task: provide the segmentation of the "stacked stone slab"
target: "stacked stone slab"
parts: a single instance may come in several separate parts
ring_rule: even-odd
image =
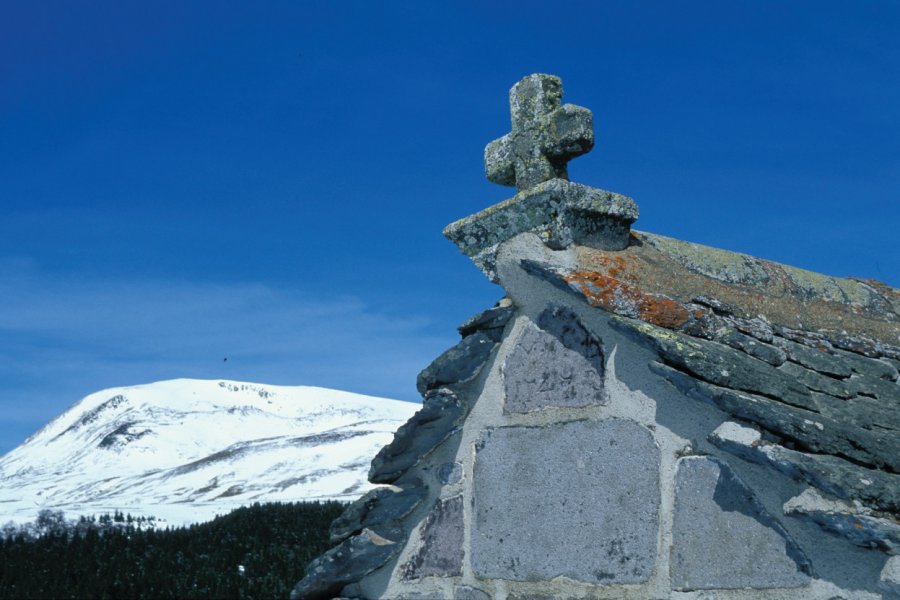
[[[519,188],[516,197],[448,226],[445,234],[508,296],[460,326],[461,341],[419,374],[423,407],[373,460],[369,480],[383,485],[352,504],[331,528],[333,548],[314,561],[294,590],[293,598],[537,600],[555,598],[663,599],[867,599],[900,597],[900,292],[881,283],[829,277],[750,257],[630,230],[638,210],[630,198],[566,181],[566,161],[594,146],[590,110],[561,104],[562,88],[556,77],[532,74],[511,89],[512,132],[486,147],[486,173],[492,181]]]

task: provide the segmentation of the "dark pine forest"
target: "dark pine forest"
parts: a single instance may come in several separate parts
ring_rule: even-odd
[[[141,529],[141,522],[120,513],[66,523],[63,514],[44,512],[31,528],[5,528],[0,539],[0,598],[20,599],[33,598],[61,599],[68,598],[129,599],[192,598],[286,598],[310,561],[328,548],[328,527],[346,506],[337,502],[258,504],[236,510],[207,523],[172,529]]]

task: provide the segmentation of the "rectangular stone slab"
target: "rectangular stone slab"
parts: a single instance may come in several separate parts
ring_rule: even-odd
[[[508,427],[486,430],[477,444],[474,474],[474,516],[472,524],[472,567],[477,577],[525,581],[541,581],[563,576],[579,581],[602,585],[646,582],[651,575],[656,555],[659,496],[659,449],[648,429],[630,420],[612,419],[603,421],[579,421],[536,427]]]

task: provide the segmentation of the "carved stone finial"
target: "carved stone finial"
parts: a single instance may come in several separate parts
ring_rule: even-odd
[[[520,192],[553,178],[568,179],[567,166],[568,161],[587,152],[593,147],[594,141],[592,114],[588,109],[570,104],[560,105],[562,94],[561,80],[555,76],[544,74],[532,74],[519,81],[510,90],[510,106],[512,129],[510,133],[488,144],[485,150],[485,169],[488,180],[501,185],[515,185]]]

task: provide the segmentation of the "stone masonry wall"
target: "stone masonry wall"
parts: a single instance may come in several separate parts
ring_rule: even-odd
[[[748,450],[761,447],[746,436],[756,430],[710,402],[698,401],[654,370],[660,352],[641,335],[629,334],[620,317],[592,308],[522,267],[521,256],[565,261],[565,251],[550,251],[533,235],[512,239],[500,253],[498,272],[510,298],[461,327],[462,342],[436,360],[419,378],[426,406],[373,461],[371,480],[391,485],[352,507],[336,540],[351,532],[331,558],[322,558],[294,593],[298,597],[444,599],[641,598],[761,598],[865,599],[891,597],[895,546],[859,543],[786,509],[817,491],[795,470],[772,468],[733,450],[743,439]]]

